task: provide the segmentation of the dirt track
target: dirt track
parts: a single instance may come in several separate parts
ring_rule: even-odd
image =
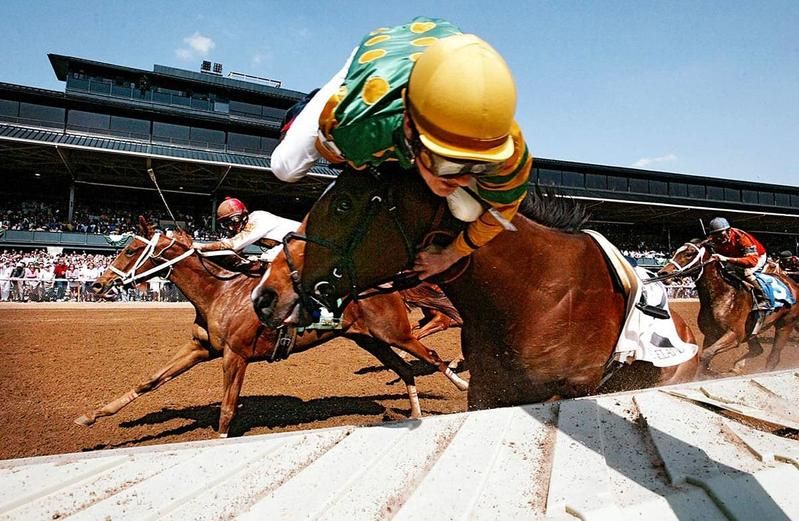
[[[221,360],[215,360],[201,365],[90,428],[74,425],[73,419],[127,391],[165,364],[179,344],[185,342],[194,314],[190,307],[158,308],[145,307],[61,308],[30,305],[16,308],[0,308],[0,392],[5,401],[0,412],[0,459],[215,438],[221,392]],[[276,364],[258,363],[248,368],[237,418],[233,421],[231,436],[356,424],[370,424],[407,417],[409,410],[404,385],[380,366],[376,360],[349,341],[339,339]],[[466,397],[443,376],[414,361],[420,377],[416,380],[424,415],[465,411]],[[431,336],[424,342],[447,360],[459,355],[459,329]],[[696,302],[677,302],[672,306],[683,314],[696,332]],[[799,366],[799,352],[795,342],[785,350],[782,367]],[[749,364],[748,372],[762,371],[765,356]],[[719,368],[733,358],[734,354],[719,359]]]

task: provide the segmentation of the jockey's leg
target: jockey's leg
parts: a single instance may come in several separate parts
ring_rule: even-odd
[[[755,307],[759,309],[769,309],[771,308],[769,300],[755,276],[755,273],[761,272],[766,265],[766,256],[764,255],[759,258],[758,264],[754,267],[745,269],[743,275],[744,280],[750,285],[754,293],[755,301]]]

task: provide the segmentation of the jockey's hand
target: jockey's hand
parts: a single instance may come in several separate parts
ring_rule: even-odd
[[[723,255],[716,253],[714,253],[711,258],[715,261],[724,262],[728,262],[729,258]]]
[[[413,270],[418,273],[421,280],[424,280],[444,271],[464,256],[462,255],[449,246],[443,248],[433,245],[417,253],[414,263]]]

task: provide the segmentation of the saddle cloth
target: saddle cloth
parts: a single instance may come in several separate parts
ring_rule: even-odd
[[[796,303],[795,299],[789,287],[781,280],[771,275],[760,272],[756,272],[754,275],[768,299],[772,310],[775,310],[785,305],[790,306]]]
[[[591,230],[584,230],[599,245],[607,260],[610,268],[615,274],[626,294],[627,301],[625,322],[615,348],[614,359],[620,362],[631,363],[637,360],[649,362],[658,367],[666,367],[680,364],[694,357],[699,349],[697,345],[684,342],[679,336],[668,310],[667,292],[662,283],[652,283],[645,285],[643,281],[653,276],[641,267],[633,268],[617,248],[599,233]],[[652,313],[646,313],[640,308],[657,310],[654,317]]]

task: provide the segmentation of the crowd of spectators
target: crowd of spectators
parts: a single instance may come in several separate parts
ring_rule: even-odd
[[[5,201],[0,203],[0,228],[12,230],[29,231],[69,232],[109,235],[135,232],[138,224],[138,216],[143,215],[153,223],[171,223],[171,218],[163,213],[155,210],[136,210],[120,208],[94,207],[86,205],[75,205],[72,220],[67,219],[67,209],[57,204],[38,201],[23,201],[19,202]],[[219,237],[211,231],[211,216],[194,217],[190,212],[177,211],[175,216],[180,226],[193,234],[196,239],[211,240]]]
[[[91,290],[91,285],[108,267],[115,255],[84,253],[51,253],[44,249],[30,251],[0,250],[0,301],[70,301],[143,300],[170,301],[185,300],[172,283],[160,278],[156,278],[132,288],[126,289],[115,289],[108,295],[99,298]]]

